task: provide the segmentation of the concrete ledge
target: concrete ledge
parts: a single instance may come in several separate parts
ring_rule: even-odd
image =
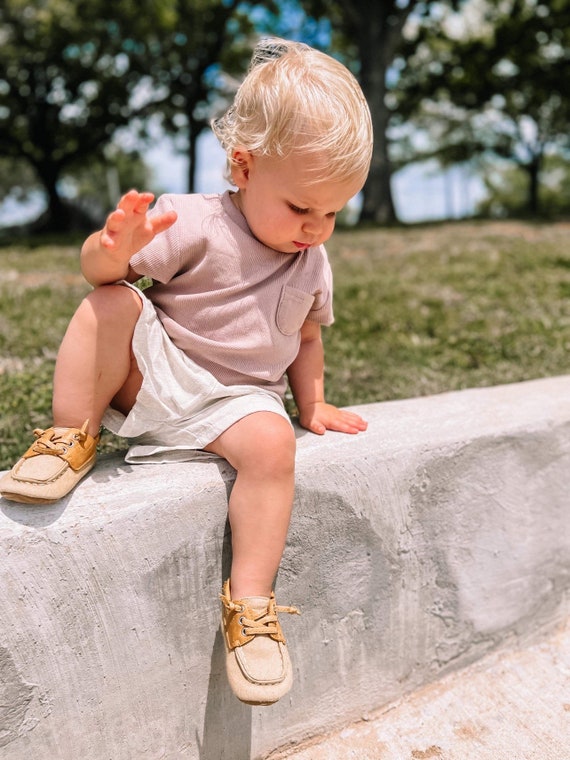
[[[296,682],[290,696],[271,708],[248,708],[234,699],[225,682],[217,596],[229,562],[225,504],[234,473],[225,462],[128,466],[116,458],[106,458],[72,495],[54,507],[24,507],[0,500],[0,754],[4,760],[28,760],[31,756],[53,760],[210,760],[262,758],[279,748],[342,726],[504,646],[533,641],[567,617],[570,610],[570,536],[568,474],[570,470],[570,376],[359,407],[370,423],[367,433],[354,437],[330,433],[322,438],[300,431],[296,504],[289,542],[277,583],[278,601],[300,605],[303,616],[284,619],[296,670]]]

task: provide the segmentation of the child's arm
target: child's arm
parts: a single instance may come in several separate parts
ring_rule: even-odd
[[[111,283],[123,279],[136,280],[137,276],[130,267],[129,262],[132,256],[150,242],[155,235],[167,229],[176,221],[177,214],[173,211],[150,218],[147,214],[148,208],[154,197],[151,193],[132,190],[121,198],[115,210],[108,216],[103,229],[89,236],[83,245],[81,253],[81,266],[83,274],[89,283],[95,286]]]
[[[300,425],[321,436],[328,429],[353,434],[366,430],[367,424],[359,415],[336,407],[325,402],[324,393],[324,354],[320,324],[306,320],[301,330],[301,343],[298,355],[287,371],[289,382],[299,413]]]

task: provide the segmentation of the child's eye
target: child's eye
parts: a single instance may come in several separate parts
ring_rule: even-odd
[[[309,213],[309,209],[305,208],[301,208],[296,206],[293,204],[289,203],[288,205],[291,210],[295,213],[301,215]]]

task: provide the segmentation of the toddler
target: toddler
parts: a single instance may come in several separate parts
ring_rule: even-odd
[[[169,462],[215,455],[225,458],[237,472],[229,502],[232,548],[231,572],[221,591],[222,619],[229,682],[238,699],[251,704],[272,704],[291,688],[292,668],[277,612],[296,612],[295,608],[276,606],[273,586],[286,541],[294,494],[295,434],[282,401],[288,381],[302,426],[319,435],[330,429],[354,435],[367,428],[361,416],[325,403],[323,384],[324,365],[321,326],[333,323],[330,267],[323,245],[333,231],[336,215],[364,184],[371,160],[372,134],[369,110],[355,78],[338,61],[303,44],[271,39],[257,45],[248,74],[228,111],[211,125],[227,154],[229,179],[235,189],[219,194],[163,195],[150,212],[152,194],[133,190],[123,196],[101,230],[87,238],[81,252],[82,273],[95,288],[79,306],[61,343],[54,376],[53,427],[35,431],[36,441],[0,482],[3,497],[25,503],[48,503],[62,498],[93,468],[101,425],[130,440],[127,462]],[[143,292],[132,285],[143,276],[153,283]]]

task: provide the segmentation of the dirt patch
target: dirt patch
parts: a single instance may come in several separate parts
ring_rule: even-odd
[[[441,748],[435,745],[433,745],[425,750],[412,750],[411,756],[415,760],[422,760],[430,758],[443,758],[443,752]]]

